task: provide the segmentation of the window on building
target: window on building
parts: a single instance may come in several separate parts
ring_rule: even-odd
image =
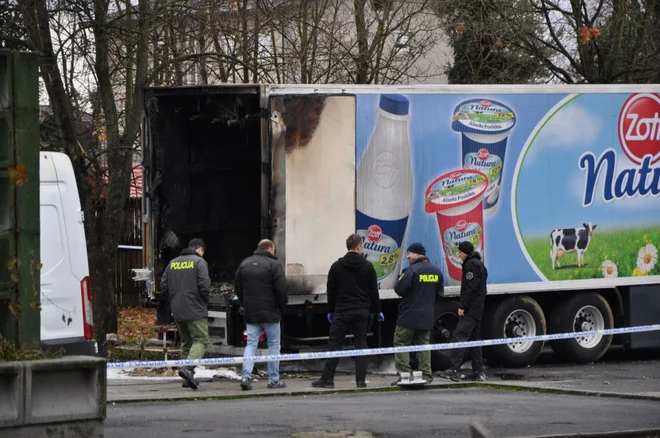
[[[272,54],[272,42],[271,35],[267,34],[259,34],[258,39],[258,56],[260,60],[270,59]]]
[[[398,31],[397,31],[393,33],[395,40],[394,47],[400,51],[408,51],[409,49],[409,35],[405,33]]]

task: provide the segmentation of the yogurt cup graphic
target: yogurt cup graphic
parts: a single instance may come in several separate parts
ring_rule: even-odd
[[[443,251],[444,252],[449,275],[449,284],[454,285],[459,285],[462,277],[462,261],[459,256],[458,245],[463,241],[469,240],[474,246],[475,250],[484,256],[484,229],[483,225],[484,211],[483,207],[485,194],[488,186],[488,177],[482,172],[472,169],[461,169],[443,175],[432,182],[426,190],[425,199],[425,212],[430,213],[435,213],[438,223]]]
[[[462,163],[464,168],[479,170],[488,176],[488,187],[485,194],[484,203],[485,216],[489,217],[497,210],[502,181],[503,168],[508,137],[516,121],[516,116],[510,108],[502,103],[486,99],[471,99],[461,103],[456,107],[452,121],[452,130],[461,132],[462,142]]]

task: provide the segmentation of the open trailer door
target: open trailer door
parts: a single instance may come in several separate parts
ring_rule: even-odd
[[[356,151],[355,120],[356,104],[354,95],[290,94],[285,87],[272,92],[269,99],[271,147],[272,151],[272,235],[278,249],[278,257],[283,258],[291,295],[324,292],[328,270],[333,262],[346,253],[345,240],[355,229],[355,161]]]

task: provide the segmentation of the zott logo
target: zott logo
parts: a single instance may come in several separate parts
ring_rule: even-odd
[[[578,160],[579,168],[585,171],[585,184],[583,206],[592,205],[599,180],[603,182],[602,198],[605,202],[639,195],[643,197],[648,195],[655,196],[660,195],[660,167],[653,167],[660,159],[660,95],[648,94],[632,94],[624,103],[619,116],[618,135],[621,148],[629,160],[628,165],[621,163],[616,150],[608,147],[597,159],[593,152],[585,152]],[[634,167],[628,167],[631,161]]]
[[[483,161],[487,160],[489,156],[489,152],[487,149],[483,148],[480,148],[477,153],[478,159]]]
[[[369,242],[378,242],[381,240],[382,236],[382,229],[377,225],[372,225],[368,227],[367,232],[367,238]]]
[[[619,139],[624,152],[630,160],[637,164],[641,164],[645,156],[650,155],[652,165],[660,160],[660,96],[653,94],[634,94],[627,99],[619,116],[618,128]]]
[[[467,222],[465,220],[461,220],[457,222],[455,227],[458,232],[464,232],[467,226]]]
[[[487,100],[484,100],[480,101],[480,106],[487,108],[491,106],[493,104],[489,101]]]

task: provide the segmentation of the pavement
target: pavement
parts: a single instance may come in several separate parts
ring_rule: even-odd
[[[615,431],[617,436],[660,437],[660,401],[634,400],[555,394],[505,391],[477,388],[447,388],[413,391],[343,393],[322,395],[282,396],[232,400],[153,402],[109,405],[105,425],[105,438],[139,437],[144,438],[194,437],[198,438],[233,437],[294,437],[298,438],[359,436],[366,437],[466,437],[471,424],[480,422],[493,437],[535,437],[552,434],[556,437],[594,436]],[[645,433],[623,434],[623,430],[646,429]]]
[[[553,362],[552,354],[542,357],[536,366],[516,369],[487,369],[487,381],[482,383],[468,382],[457,383],[437,378],[426,388],[453,389],[473,387],[561,394],[603,396],[660,401],[660,351],[630,355],[625,355],[614,352],[600,362],[587,365],[560,364]],[[239,386],[238,376],[233,370],[219,369],[225,377],[202,380],[200,389],[196,390],[181,387],[182,380],[178,377],[164,378],[128,378],[111,374],[108,379],[107,397],[108,403],[160,401],[173,400],[228,399],[251,397],[309,395],[327,393],[366,392],[373,391],[405,391],[389,384],[395,380],[395,376],[382,371],[384,367],[380,364],[378,374],[370,373],[367,378],[368,388],[357,390],[353,374],[337,374],[334,389],[319,389],[311,387],[311,381],[317,378],[320,361],[316,366],[308,366],[302,372],[283,373],[282,378],[288,386],[283,389],[267,389],[267,378],[253,382],[253,391],[242,391]],[[352,369],[350,361],[342,360],[342,370]],[[214,371],[207,369],[206,376],[214,375]]]
[[[334,389],[311,388],[311,382],[319,376],[324,361],[281,363],[282,379],[288,386],[283,389],[268,389],[263,365],[256,366],[257,378],[251,391],[241,391],[237,369],[223,368],[200,370],[201,386],[198,391],[181,387],[182,380],[178,377],[140,378],[109,370],[107,394],[108,405],[105,426],[105,438],[137,436],[144,438],[240,436],[292,437],[299,438],[445,436],[467,436],[555,438],[628,436],[660,438],[660,350],[629,354],[614,351],[595,364],[579,365],[558,363],[552,354],[543,354],[535,366],[515,369],[488,368],[486,382],[452,382],[437,377],[430,385],[416,389],[390,386],[395,379],[391,358],[381,358],[370,361],[367,389],[356,389],[352,359],[341,359]],[[469,434],[470,427],[482,426],[485,435]]]

